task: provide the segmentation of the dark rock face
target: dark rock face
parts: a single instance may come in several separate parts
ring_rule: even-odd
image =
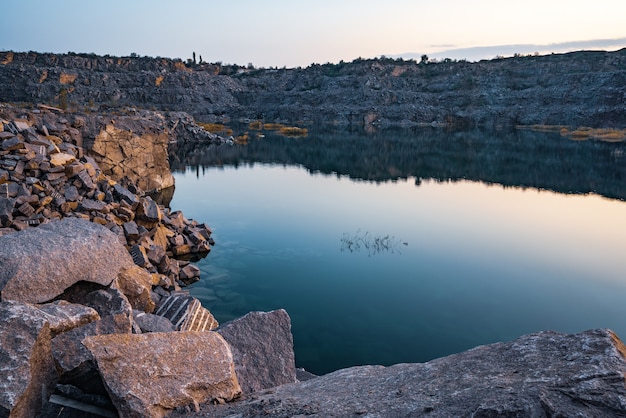
[[[244,394],[266,389],[296,381],[296,371],[290,318],[286,311],[281,309],[269,312],[251,312],[242,317],[224,324],[217,330],[231,346],[238,380]]]
[[[112,282],[122,268],[133,266],[132,261],[128,253],[111,231],[101,225],[75,218],[66,219],[26,230],[21,232],[0,237],[0,286],[2,300],[13,300],[32,303],[42,303],[47,302],[60,295],[71,286],[80,281],[92,282],[105,286]]]
[[[46,320],[46,315],[34,307],[16,302],[0,302],[0,372],[0,417],[35,417],[42,406],[42,399],[51,393],[57,378],[51,354],[51,333],[49,324]]]
[[[613,53],[588,51],[532,57],[519,57],[471,63],[446,60],[434,64],[390,59],[357,59],[350,63],[312,65],[304,69],[238,69],[234,75],[218,75],[228,72],[215,65],[186,66],[180,61],[163,59],[108,57],[0,52],[0,97],[12,102],[38,102],[59,103],[62,91],[68,103],[90,103],[115,107],[132,106],[189,112],[196,117],[206,120],[216,120],[244,118],[265,120],[362,126],[416,125],[425,124],[462,126],[507,127],[518,124],[584,125],[597,127],[626,125],[623,107],[626,79],[623,68],[626,61],[626,48]]]
[[[461,353],[421,364],[400,364],[390,367],[366,366],[344,369],[300,383],[284,385],[268,392],[260,392],[240,402],[222,406],[207,406],[197,416],[225,417],[230,416],[259,417],[263,416],[286,417],[305,415],[336,417],[355,416],[470,417],[563,417],[567,416],[602,417],[626,416],[626,390],[624,382],[626,348],[610,330],[594,330],[574,335],[546,332],[528,335],[511,342],[483,346]]]

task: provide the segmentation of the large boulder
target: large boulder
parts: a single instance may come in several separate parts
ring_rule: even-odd
[[[242,401],[227,405],[204,405],[202,411],[195,415],[185,411],[177,411],[178,416],[224,417],[229,416],[258,417],[262,416],[283,417],[311,415],[330,417],[358,416],[385,417],[389,416],[434,417],[609,417],[626,416],[625,360],[626,348],[612,331],[600,329],[569,335],[553,332],[542,332],[525,336],[511,342],[487,345],[454,355],[419,364],[400,364],[389,367],[377,366],[363,366],[344,369],[303,382],[281,386],[271,391],[260,392]]]
[[[115,279],[122,268],[132,266],[133,262],[125,247],[120,243],[116,235],[103,226],[76,218],[67,218],[60,220],[0,237],[0,292],[2,300],[13,300],[31,303],[45,303],[62,294],[66,289],[80,281],[92,282],[102,285],[108,285]]]
[[[56,375],[50,349],[51,339],[50,327],[45,314],[33,306],[10,301],[0,303],[0,360],[0,417],[23,417],[28,418],[36,416],[55,385]]]
[[[237,375],[243,393],[251,393],[257,391],[297,381],[290,318],[285,310],[281,309],[270,312],[251,312],[242,317],[222,325],[217,330],[231,346]]]
[[[95,357],[100,374],[112,401],[122,417],[162,417],[175,408],[194,404],[197,409],[199,403],[214,401],[228,401],[239,395],[241,391],[235,374],[232,355],[228,345],[220,335],[214,332],[175,332],[171,333],[152,333],[136,335],[104,335],[86,338],[83,343]]]

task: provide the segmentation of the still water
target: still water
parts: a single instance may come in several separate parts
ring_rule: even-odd
[[[254,310],[286,309],[291,315],[297,365],[318,374],[353,365],[422,362],[486,343],[511,340],[523,334],[550,329],[568,333],[606,326],[626,338],[626,203],[621,200],[626,192],[625,145],[569,141],[556,135],[511,132],[502,134],[421,132],[389,132],[376,135],[350,134],[313,134],[306,138],[267,137],[246,145],[180,150],[172,165],[176,170],[176,190],[170,206],[212,227],[216,245],[206,258],[198,262],[203,278],[189,289],[222,323]]]

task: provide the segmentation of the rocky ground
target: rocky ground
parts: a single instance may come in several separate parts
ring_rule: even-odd
[[[90,54],[53,54],[0,52],[0,97],[9,102],[45,103],[70,108],[114,109],[125,106],[184,111],[205,122],[245,119],[296,124],[322,123],[353,127],[418,126],[422,125],[499,128],[539,124],[602,127],[626,127],[626,71],[626,49],[614,52],[588,51],[542,56],[523,56],[472,63],[448,60],[422,63],[387,58],[367,59],[290,69],[255,69],[209,64],[185,64],[181,60],[141,57],[101,57]]]
[[[140,181],[158,188],[171,185],[166,149],[173,131],[187,123],[186,132],[200,129],[179,115],[168,129],[163,116],[153,113],[136,116],[68,114],[47,106],[30,111],[6,106],[0,109],[0,298],[0,371],[0,411],[3,416],[84,416],[88,415],[159,416],[177,406],[220,400],[231,400],[242,392],[295,381],[295,368],[289,318],[285,311],[253,315],[220,329],[226,337],[210,332],[219,326],[209,311],[183,289],[199,278],[199,271],[188,258],[206,256],[213,244],[210,228],[157,203],[136,184]],[[242,359],[261,349],[277,370],[248,363],[236,379],[235,366],[250,362]],[[247,335],[231,334],[240,322],[247,327]],[[222,140],[201,131],[196,140]],[[159,169],[142,172],[144,166],[160,165]],[[113,164],[118,153],[127,163]],[[272,339],[272,352],[263,346]],[[239,347],[234,356],[230,347]],[[139,166],[129,163],[139,158]],[[259,331],[272,337],[259,337]]]
[[[518,124],[625,126],[624,98],[626,50],[613,53],[592,52],[469,63],[459,62],[421,63],[380,58],[298,69],[242,70],[226,74],[216,65],[186,65],[180,60],[0,52],[0,98],[24,104],[20,107],[0,105],[0,324],[0,415],[14,417],[143,416],[356,416],[626,416],[625,347],[609,329],[570,335],[545,332],[421,364],[355,367],[318,377],[296,372],[289,316],[285,311],[256,312],[222,326],[183,288],[200,273],[188,259],[205,255],[213,245],[210,228],[166,207],[153,193],[173,185],[167,153],[172,143],[225,141],[199,127],[184,109],[205,120],[252,119],[363,126],[418,125],[506,127]],[[136,110],[154,107],[163,111]]]

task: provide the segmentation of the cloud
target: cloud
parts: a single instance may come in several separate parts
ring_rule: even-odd
[[[578,50],[616,50],[626,47],[626,37],[622,38],[588,40],[546,44],[542,45],[538,44],[518,44],[506,45],[484,46],[465,48],[445,49],[427,54],[430,58],[441,59],[445,58],[456,59],[465,59],[471,61],[478,61],[484,59],[492,59],[498,56],[511,56],[515,54],[521,54],[525,55],[537,52],[541,54],[558,53],[568,52]],[[395,55],[388,55],[395,58],[414,59],[419,59],[424,53],[406,53]]]

